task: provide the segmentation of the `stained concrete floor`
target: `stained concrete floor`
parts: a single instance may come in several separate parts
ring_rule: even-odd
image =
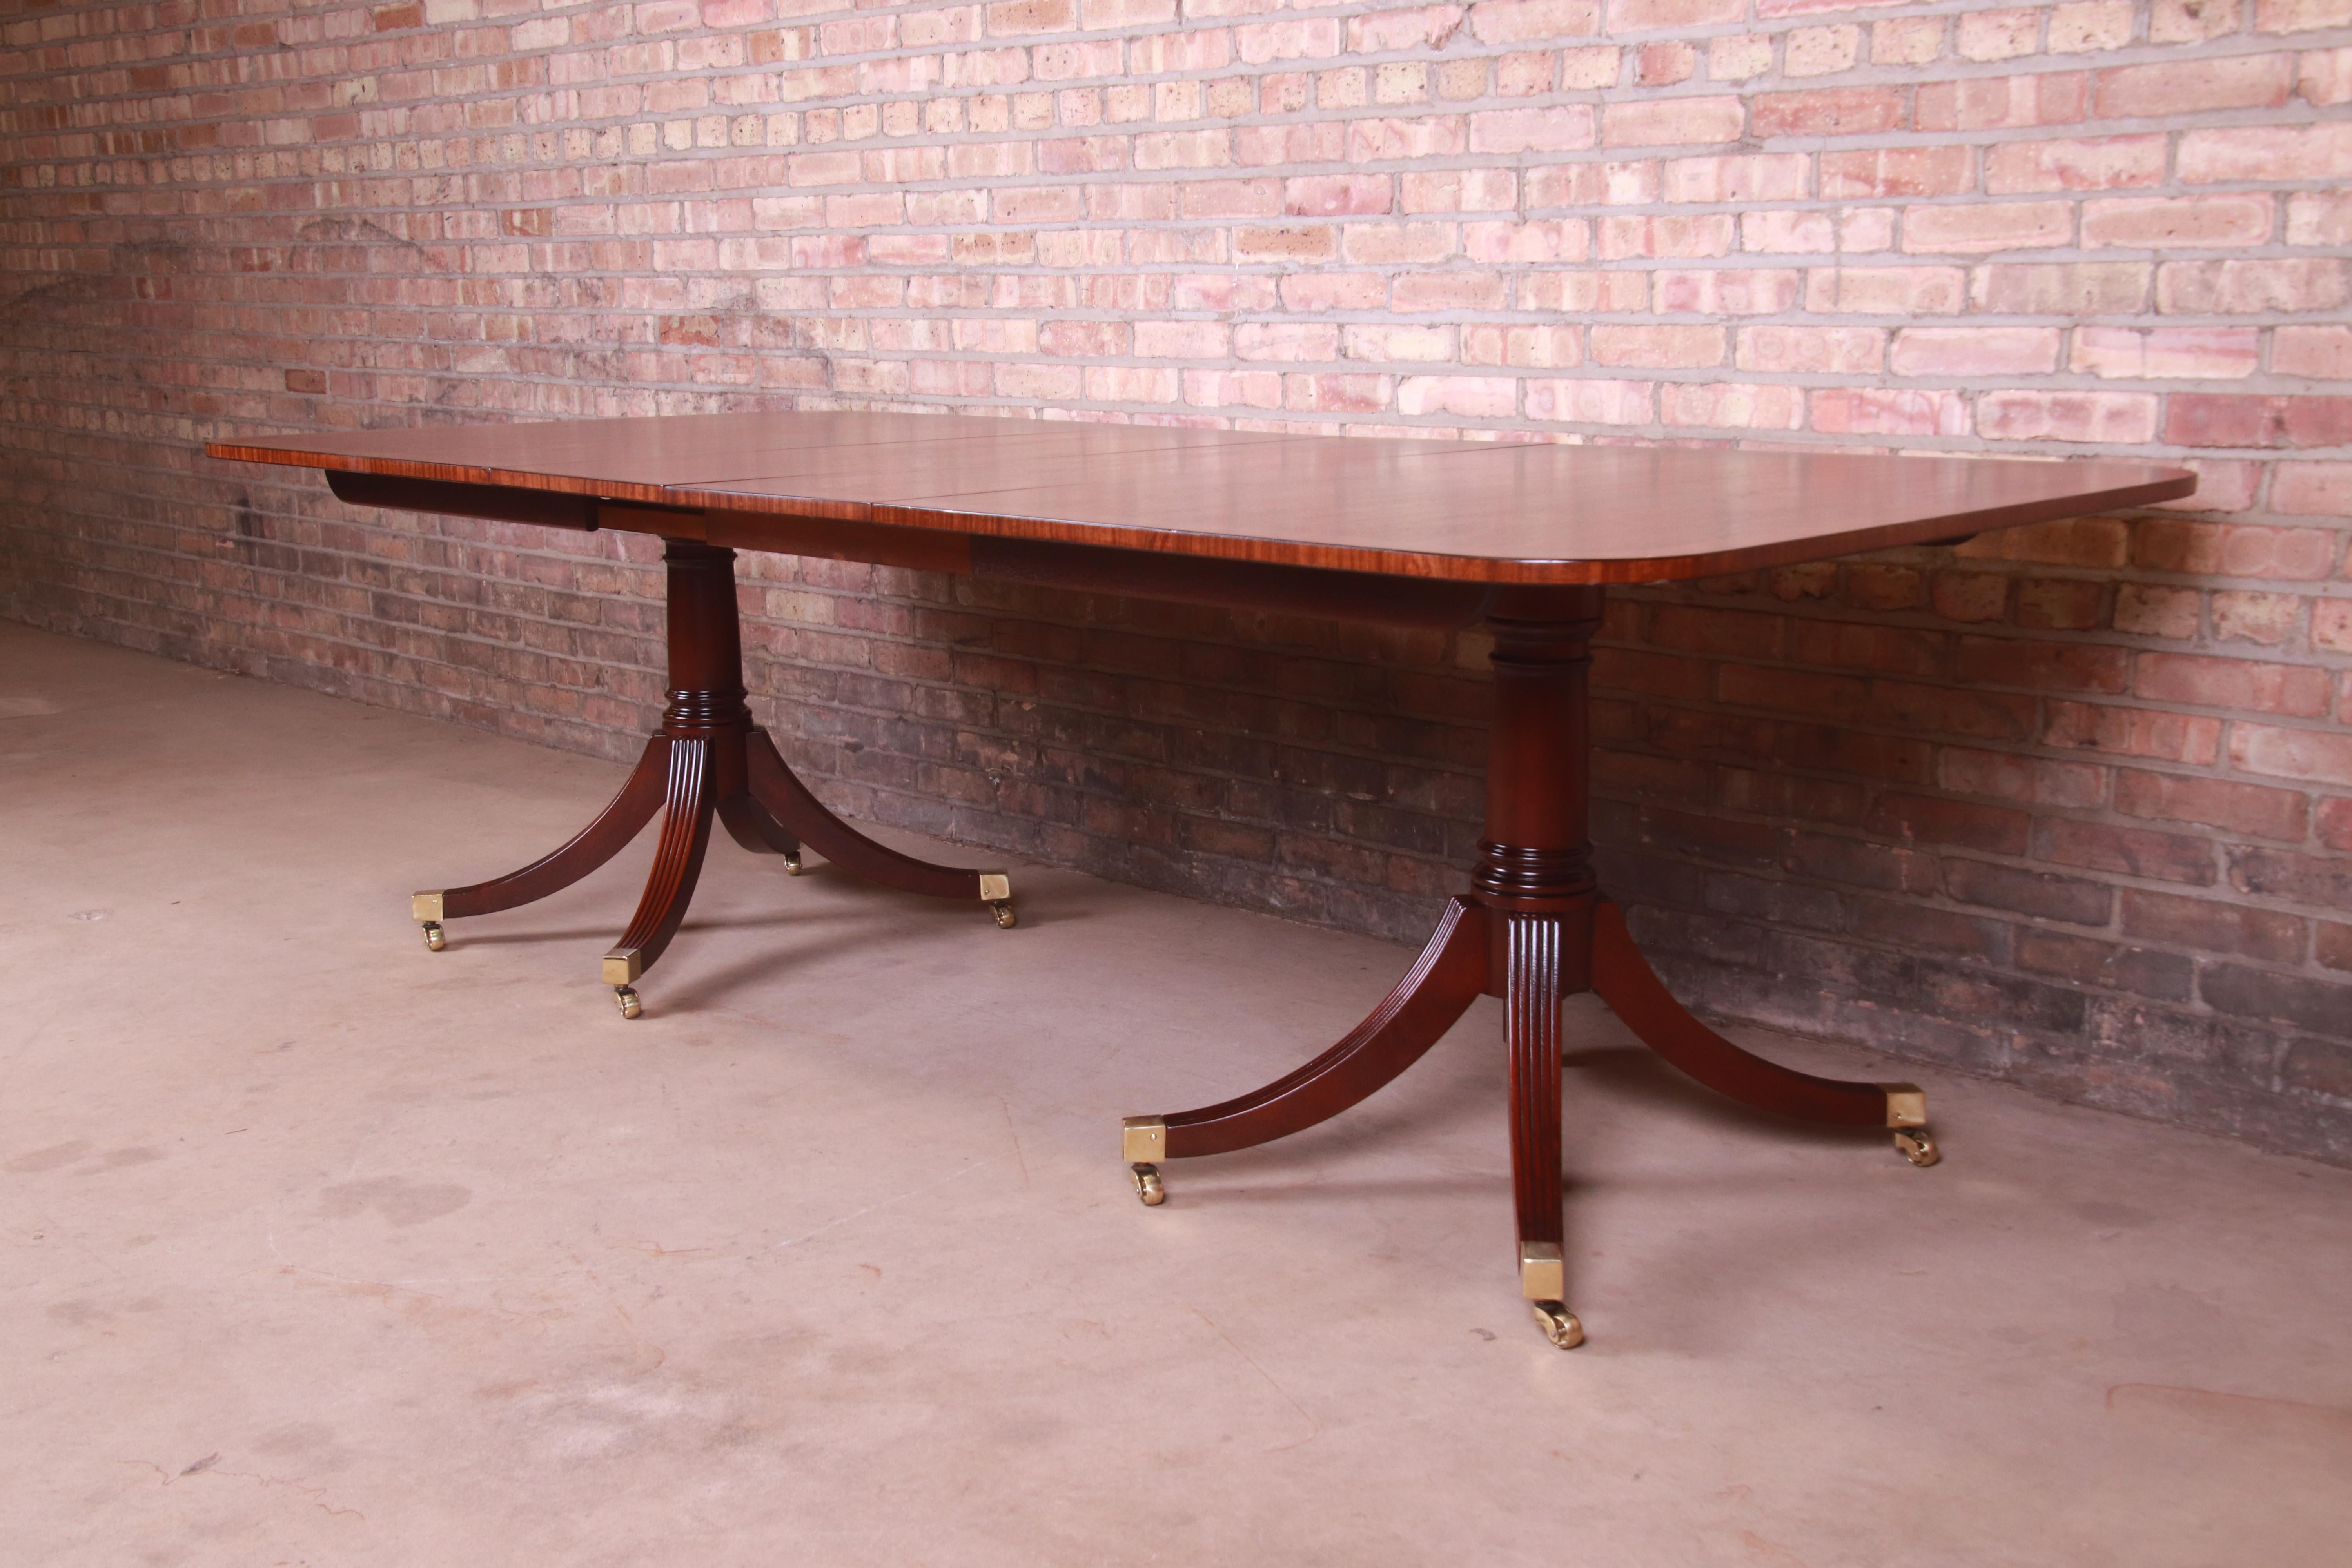
[[[1592,1340],[1569,1354],[1543,1342],[1515,1299],[1497,1006],[1486,1002],[1408,1078],[1339,1121],[1262,1151],[1170,1166],[1167,1206],[1139,1207],[1115,1153],[1119,1116],[1207,1102],[1284,1071],[1354,1023],[1406,963],[1400,948],[1019,866],[1021,927],[714,847],[696,912],[628,1023],[611,1007],[595,963],[627,915],[650,844],[542,906],[462,923],[433,955],[407,920],[407,892],[502,871],[568,836],[614,787],[616,768],[452,727],[0,626],[0,930],[9,959],[0,1124],[0,1562],[31,1564],[2340,1564],[2352,1516],[2352,1174],[1923,1070],[1947,1161],[1916,1171],[1884,1139],[1791,1127],[1713,1100],[1641,1055],[1601,1010],[1575,1006],[1568,1095],[1571,1295]],[[1866,1052],[1742,1033],[1789,1061],[1864,1079],[1903,1070]]]

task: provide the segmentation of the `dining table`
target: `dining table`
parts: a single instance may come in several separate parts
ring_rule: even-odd
[[[1563,1350],[1583,1342],[1566,1279],[1561,1153],[1562,998],[1591,990],[1652,1050],[1703,1085],[1746,1105],[1811,1123],[1885,1129],[1913,1165],[1938,1162],[1919,1087],[1814,1077],[1745,1051],[1695,1017],[1654,974],[1595,875],[1589,836],[1591,650],[1611,585],[1673,584],[2174,500],[2194,492],[2193,473],[2145,462],[1501,438],[1451,432],[1405,438],[1035,417],[858,411],[765,411],[246,436],[207,443],[212,458],[321,469],[334,496],[351,505],[661,538],[667,582],[667,701],[638,762],[609,805],[569,842],[506,876],[415,894],[410,911],[436,952],[447,924],[542,899],[595,870],[659,816],[655,861],[634,915],[601,971],[624,1017],[643,1013],[639,984],[678,933],[717,820],[737,845],[799,871],[803,849],[877,885],[978,904],[1002,928],[1018,922],[1008,873],[934,864],[883,845],[827,808],[788,764],[747,706],[734,565],[742,550],[855,562],[1078,591],[1446,632],[1475,628],[1490,639],[1493,701],[1481,842],[1418,957],[1356,1028],[1290,1073],[1216,1105],[1124,1119],[1120,1150],[1131,1191],[1148,1206],[1166,1201],[1163,1164],[1258,1146],[1334,1118],[1402,1074],[1486,994],[1502,1000],[1518,1286],[1540,1329]]]

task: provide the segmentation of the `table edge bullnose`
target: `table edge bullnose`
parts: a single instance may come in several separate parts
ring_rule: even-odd
[[[2138,482],[1851,531],[1661,556],[1630,557],[1507,557],[1263,539],[1034,516],[1007,515],[947,505],[762,497],[730,490],[598,479],[411,458],[353,456],[231,440],[207,441],[204,452],[214,458],[603,500],[732,515],[865,522],[874,527],[1048,542],[1122,551],[1452,582],[1534,585],[1621,584],[1677,581],[1792,564],[2177,500],[2194,494],[2199,480],[2191,470],[2107,458],[2088,459],[2104,468],[2140,467],[2147,477]],[[2063,472],[2071,465],[2008,458]],[[633,531],[656,532],[632,518]],[[508,520],[545,526],[531,516]]]

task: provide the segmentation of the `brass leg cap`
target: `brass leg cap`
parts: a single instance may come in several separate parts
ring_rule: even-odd
[[[623,985],[614,988],[614,1001],[624,1019],[635,1019],[642,1014],[642,1005],[638,994],[632,986]]]
[[[783,867],[787,875],[798,877],[803,873],[803,866],[800,854],[796,851],[786,853],[783,857]]]
[[[1556,1300],[1542,1300],[1530,1303],[1534,1319],[1554,1345],[1563,1350],[1574,1349],[1584,1342],[1584,1332],[1578,1318],[1567,1310],[1563,1303]]]
[[[1130,1182],[1141,1202],[1147,1206],[1159,1206],[1166,1202],[1166,1194],[1160,1176],[1156,1166],[1149,1163],[1139,1163],[1130,1166]]]
[[[423,923],[422,930],[425,945],[429,951],[437,952],[444,950],[446,943],[446,937],[443,926],[437,921],[427,921]]]
[[[1933,1166],[1940,1162],[1940,1151],[1923,1127],[1895,1130],[1893,1139],[1895,1149],[1913,1165],[1922,1167]]]

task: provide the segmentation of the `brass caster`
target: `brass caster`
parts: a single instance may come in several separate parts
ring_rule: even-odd
[[[429,921],[422,923],[422,931],[425,945],[429,951],[437,952],[444,950],[446,942],[444,929],[440,922]]]
[[[614,1000],[624,1019],[635,1019],[642,1014],[642,1004],[637,993],[629,984],[614,987]]]
[[[1558,1300],[1542,1300],[1530,1303],[1534,1319],[1554,1345],[1563,1350],[1573,1349],[1584,1342],[1584,1332],[1578,1318]]]
[[[1940,1153],[1936,1144],[1924,1128],[1895,1129],[1892,1137],[1896,1151],[1912,1164],[1922,1168],[1935,1165],[1940,1162]]]
[[[1009,901],[994,901],[989,905],[996,924],[1002,929],[1012,929],[1017,924],[1017,916]]]
[[[800,855],[797,851],[786,853],[783,857],[783,868],[787,875],[797,877],[803,874],[803,865]]]
[[[1148,1206],[1159,1206],[1166,1201],[1165,1189],[1157,1167],[1150,1163],[1138,1163],[1130,1166],[1130,1181],[1142,1204]]]

